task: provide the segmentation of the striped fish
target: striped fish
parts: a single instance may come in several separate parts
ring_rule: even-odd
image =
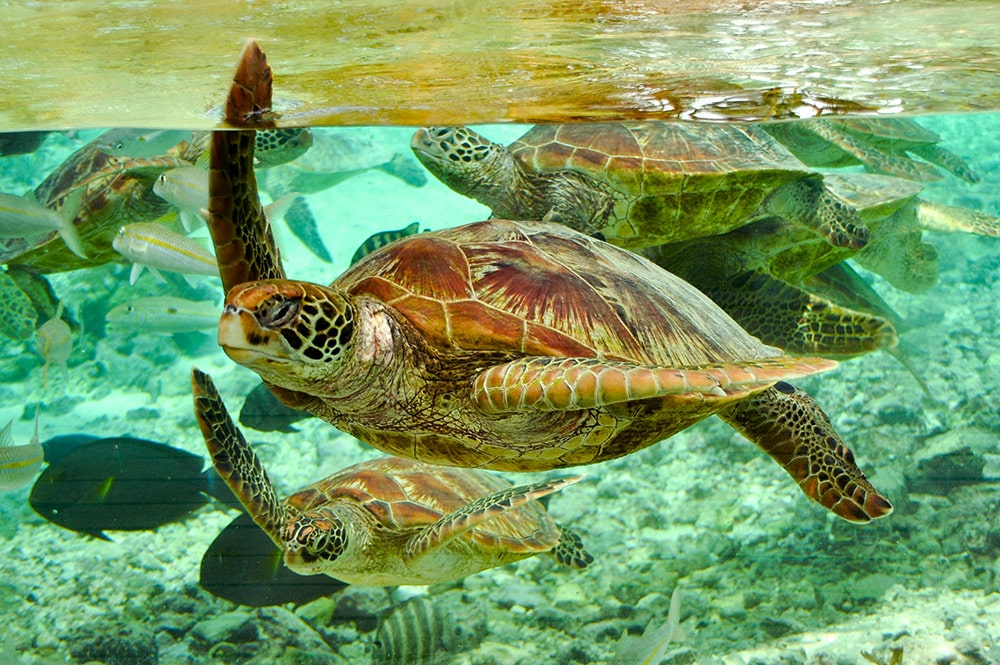
[[[383,247],[396,240],[419,233],[419,222],[413,222],[407,226],[397,230],[377,232],[366,239],[357,250],[351,258],[351,266],[369,254]]]
[[[222,308],[211,301],[194,301],[172,296],[153,296],[135,299],[112,308],[106,315],[105,321],[114,326],[149,332],[168,333],[191,332],[218,328]]]
[[[190,275],[198,275],[219,276],[218,266],[214,254],[194,240],[173,231],[158,223],[132,223],[121,227],[112,244],[114,249],[134,264],[130,278],[130,283],[135,284],[144,267],[159,278],[158,269],[182,274],[189,283],[193,283]]]
[[[39,444],[38,427],[38,412],[36,408],[35,421],[35,431],[30,443],[23,445],[13,445],[12,427],[13,419],[0,431],[0,491],[11,491],[22,487],[34,479],[40,469],[44,456],[43,447]]]
[[[381,618],[372,645],[373,665],[426,665],[447,663],[458,653],[474,648],[482,641],[486,627],[475,621],[459,621],[453,613],[441,610],[425,596],[416,596],[396,606]]]

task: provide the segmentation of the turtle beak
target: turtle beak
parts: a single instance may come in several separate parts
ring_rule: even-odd
[[[277,360],[286,358],[283,347],[274,332],[261,328],[256,318],[250,311],[231,303],[226,305],[219,322],[217,338],[218,344],[231,359],[240,364],[247,365],[265,358]]]

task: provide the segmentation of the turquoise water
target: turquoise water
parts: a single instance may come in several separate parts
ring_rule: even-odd
[[[541,556],[428,589],[433,601],[476,626],[477,640],[434,661],[474,664],[611,663],[619,635],[664,623],[672,591],[681,589],[681,629],[662,662],[714,664],[1000,663],[1000,343],[997,336],[1000,239],[960,233],[924,232],[938,254],[938,280],[922,294],[905,293],[871,272],[860,272],[904,321],[900,349],[928,390],[894,357],[881,351],[843,362],[833,373],[796,382],[820,403],[875,485],[893,501],[895,513],[864,527],[841,522],[805,498],[780,468],[720,421],[711,418],[662,443],[619,460],[584,468],[587,479],[554,495],[547,509],[558,521],[578,531],[596,562],[577,572]],[[106,541],[55,526],[30,508],[30,484],[0,496],[2,662],[201,663],[368,663],[377,618],[411,591],[353,587],[300,606],[247,607],[217,597],[198,583],[205,550],[238,513],[212,499],[182,519],[135,532],[108,528]],[[220,304],[219,280],[140,277],[132,287],[127,264],[119,263],[49,276],[75,323],[67,369],[49,368],[46,381],[34,340],[2,339],[1,424],[12,418],[15,443],[28,443],[37,404],[41,439],[78,432],[100,437],[134,436],[208,457],[193,415],[189,375],[192,365],[211,373],[234,415],[260,380],[219,351],[212,330],[170,334],[105,326],[103,317],[115,306],[140,296],[172,295]],[[420,222],[421,228],[438,229],[488,217],[490,210],[451,191],[432,177],[417,187],[374,167],[307,198],[333,262],[323,262],[282,223],[276,224],[289,277],[327,283],[344,270],[357,247],[372,233]],[[926,186],[921,197],[1000,217],[1000,116],[969,114],[918,119],[978,173],[982,181],[971,185],[949,175]],[[352,463],[377,456],[376,451],[314,418],[296,423],[297,433],[246,430],[280,492],[285,495]],[[52,134],[30,154],[0,157],[0,192],[24,194],[98,131]],[[374,137],[381,151],[408,156],[411,128],[347,129]],[[134,512],[174,499],[168,491],[132,494]],[[519,136],[524,127],[505,125],[478,128],[503,144]],[[517,484],[527,477],[504,474]]]

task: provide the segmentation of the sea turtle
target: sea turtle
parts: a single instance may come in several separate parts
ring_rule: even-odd
[[[833,168],[860,165],[870,172],[899,176],[922,181],[941,179],[935,165],[970,183],[978,182],[979,178],[959,156],[940,146],[940,137],[911,118],[899,117],[857,117],[853,118],[826,118],[763,124],[761,128],[783,144],[808,166]],[[912,159],[911,154],[923,158],[926,162]]]
[[[825,182],[836,195],[856,208],[871,231],[870,242],[861,251],[833,247],[807,230],[778,218],[761,220],[727,233],[642,250],[647,257],[695,285],[719,304],[746,329],[766,342],[795,353],[817,353],[823,355],[850,355],[895,346],[897,316],[844,261],[849,258],[886,278],[893,285],[909,292],[923,291],[937,280],[936,249],[921,238],[924,230],[972,233],[1000,237],[1000,219],[976,211],[948,206],[918,197],[923,185],[903,178],[862,173],[828,175]]]
[[[252,168],[253,131],[219,131],[213,135],[210,225],[227,297],[217,339],[229,357],[257,372],[286,405],[307,410],[385,452],[435,464],[520,471],[544,470],[603,461],[635,452],[715,413],[771,454],[813,499],[846,519],[862,522],[887,514],[892,507],[869,483],[818,404],[785,380],[833,368],[833,360],[790,357],[750,336],[701,292],[640,256],[556,224],[492,220],[402,238],[366,256],[328,286],[286,279],[266,218],[262,215]],[[255,42],[245,47],[227,103],[226,121],[235,126],[267,125],[272,73]]]
[[[426,184],[426,174],[412,156],[395,152],[389,144],[371,128],[326,128],[314,131],[312,148],[299,158],[284,165],[258,172],[258,185],[274,199],[293,193],[306,195],[321,192],[350,178],[372,170],[378,170],[397,178],[412,186],[420,187]],[[322,241],[316,222],[305,199],[297,199],[283,217],[293,233],[322,260],[331,262],[332,258]]]
[[[326,574],[353,585],[421,585],[449,581],[549,551],[562,564],[583,569],[593,560],[574,533],[558,526],[537,500],[578,481],[582,476],[569,476],[516,487],[496,475],[482,470],[433,465],[397,457],[381,457],[350,466],[280,501],[260,461],[230,417],[210,377],[196,369],[192,372],[195,412],[215,468],[242,503],[250,516],[284,552],[284,562],[292,571],[305,575]]]
[[[449,187],[490,207],[495,218],[556,221],[626,248],[635,249],[723,233],[763,217],[777,215],[817,232],[835,246],[857,248],[866,244],[868,232],[855,211],[824,188],[823,176],[807,167],[756,125],[710,124],[668,122],[537,125],[508,147],[494,143],[465,127],[419,129],[410,143],[419,160]]]

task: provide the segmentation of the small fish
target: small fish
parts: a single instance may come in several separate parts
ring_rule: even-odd
[[[134,262],[129,282],[134,285],[144,268],[148,268],[156,277],[163,279],[158,271],[163,270],[180,273],[190,285],[195,283],[190,275],[200,275],[219,276],[218,266],[215,258],[210,251],[194,240],[173,231],[158,223],[133,223],[121,227],[112,242],[113,248],[127,259]]]
[[[207,170],[196,166],[187,166],[166,171],[159,176],[153,186],[154,193],[178,209],[180,214],[180,218],[185,230],[190,231],[205,221],[204,211],[207,211],[209,196],[208,192],[209,182],[209,174]]]
[[[44,360],[43,371],[43,384],[47,389],[47,377],[49,366],[54,365],[61,367],[64,377],[68,380],[67,362],[73,348],[72,332],[68,324],[62,320],[63,304],[60,300],[54,316],[40,326],[35,333],[36,349]]]
[[[293,572],[283,564],[283,551],[277,547],[266,533],[255,524],[250,516],[244,512],[226,527],[209,546],[202,558],[200,568],[199,585],[209,593],[229,601],[251,607],[263,607],[292,603],[298,606],[322,597],[327,597],[347,587],[345,583],[325,575],[305,576]]]
[[[369,254],[383,247],[396,240],[419,233],[419,222],[414,222],[399,230],[377,232],[368,237],[361,245],[351,258],[351,266]]]
[[[183,332],[192,332],[217,328],[221,314],[221,307],[210,301],[194,301],[171,296],[140,297],[112,308],[106,315],[105,321],[114,326],[140,331],[172,334]]]
[[[641,636],[631,636],[625,631],[619,641],[617,650],[611,660],[609,665],[659,665],[671,640],[677,637],[680,614],[680,596],[679,591],[676,587],[673,592],[666,622],[658,628],[654,630],[652,619]]]
[[[41,204],[31,194],[24,196],[15,196],[10,194],[0,193],[0,237],[13,238],[27,238],[32,239],[56,231],[72,252],[82,258],[87,258],[81,240],[72,218],[59,213]]]
[[[115,128],[104,132],[96,141],[96,147],[106,153],[113,155],[134,158],[148,158],[163,155],[170,149],[182,141],[191,139],[192,135],[191,130],[146,129],[148,128]]]
[[[280,402],[274,394],[262,381],[248,394],[239,415],[239,422],[245,426],[261,431],[298,432],[291,424],[313,416],[309,412],[289,407]],[[216,315],[216,325],[220,316]]]
[[[396,606],[381,618],[372,644],[372,665],[414,665],[446,662],[458,653],[476,647],[482,640],[485,633],[485,626],[477,623],[459,622],[454,614],[441,610],[425,596],[415,596]]]
[[[62,527],[98,538],[110,540],[104,530],[148,530],[182,518],[208,502],[208,494],[232,506],[237,500],[211,467],[202,472],[206,462],[201,456],[160,443],[131,437],[116,437],[83,442],[49,464],[36,481],[30,493],[29,504],[40,516]]]
[[[22,487],[35,478],[41,466],[44,456],[44,449],[39,442],[38,429],[38,421],[39,413],[36,407],[34,435],[29,443],[22,445],[13,445],[12,426],[13,420],[9,421],[5,427],[0,431],[0,491],[11,491]]]

